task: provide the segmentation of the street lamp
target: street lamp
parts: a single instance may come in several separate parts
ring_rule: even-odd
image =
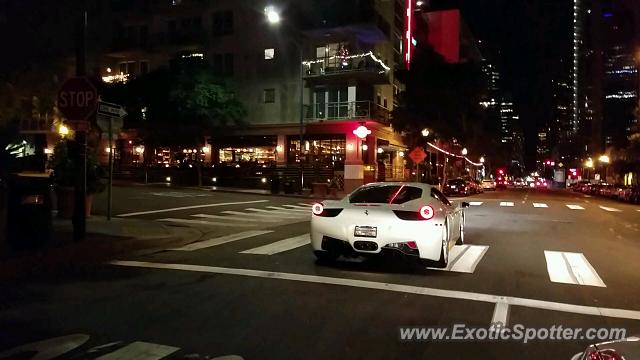
[[[599,161],[606,164],[609,164],[610,160],[610,158],[606,155],[602,155],[599,157]]]
[[[60,136],[64,138],[65,137],[68,135],[69,135],[69,129],[66,125],[62,124],[61,124],[58,129],[58,132]]]
[[[288,37],[297,49],[299,54],[299,82],[300,89],[299,94],[300,98],[299,119],[299,126],[300,158],[302,157],[303,148],[304,120],[304,79],[303,48],[301,43],[296,40],[294,36]],[[274,26],[279,25],[282,21],[279,11],[276,7],[269,5],[264,8],[265,17],[268,23]],[[300,188],[300,192],[302,192],[303,186],[303,164],[300,160],[299,184]]]
[[[480,158],[480,163],[483,163],[484,165],[485,159],[484,157],[483,157]]]
[[[594,163],[592,159],[590,158],[585,161],[585,167],[588,168],[592,168],[594,167]]]
[[[422,130],[421,133],[423,137],[428,137],[430,133],[430,131],[429,130],[425,128],[425,129]]]
[[[462,155],[466,156],[468,153],[468,152],[467,148],[463,148],[461,152],[462,154]]]
[[[278,24],[281,20],[280,14],[279,13],[274,6],[266,6],[264,10],[265,15],[267,20],[270,24]]]

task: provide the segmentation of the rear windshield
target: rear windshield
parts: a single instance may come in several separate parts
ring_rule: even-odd
[[[494,181],[492,180],[483,180],[483,182],[488,183],[490,183]]]
[[[450,180],[449,179],[448,184],[457,185],[464,184],[464,181],[461,179],[452,179],[454,180]]]
[[[398,204],[402,204],[412,200],[419,199],[422,195],[422,189],[415,187],[403,185],[382,185],[380,186],[370,186],[362,188],[353,193],[349,198],[349,203],[377,203]]]

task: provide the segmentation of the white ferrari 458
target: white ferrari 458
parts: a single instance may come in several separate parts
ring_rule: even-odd
[[[447,267],[449,251],[456,244],[464,244],[465,209],[469,203],[452,204],[436,187],[420,183],[390,182],[388,183],[372,183],[359,187],[343,199],[335,201],[329,200],[314,204],[312,208],[311,231],[311,244],[317,258],[323,260],[336,260],[340,255],[347,256],[375,255],[384,252],[395,252],[417,260],[427,266],[443,268]]]

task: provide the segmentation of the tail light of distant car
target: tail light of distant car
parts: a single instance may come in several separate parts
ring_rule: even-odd
[[[313,215],[323,217],[335,217],[341,213],[343,209],[337,208],[332,208],[328,209],[323,207],[325,206],[321,203],[317,203],[312,205],[312,211]]]

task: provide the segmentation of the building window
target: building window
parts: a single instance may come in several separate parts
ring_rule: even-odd
[[[130,75],[135,75],[136,73],[136,62],[134,61],[129,61],[127,62],[121,62],[119,65],[119,74]]]
[[[212,34],[218,36],[231,34],[233,31],[233,27],[234,23],[233,18],[233,11],[222,11],[213,13],[212,18]]]
[[[215,74],[219,76],[233,76],[234,72],[234,55],[231,53],[224,54],[213,54],[213,65]]]
[[[275,89],[271,88],[272,89],[264,89],[263,94],[263,102],[266,103],[275,103]]]
[[[140,74],[145,74],[149,72],[149,62],[147,61],[140,61]]]
[[[264,49],[264,59],[266,60],[270,60],[274,59],[275,55],[275,49],[273,48],[266,48],[268,49]]]
[[[383,100],[383,107],[386,109],[388,106],[387,100],[386,96]]]

